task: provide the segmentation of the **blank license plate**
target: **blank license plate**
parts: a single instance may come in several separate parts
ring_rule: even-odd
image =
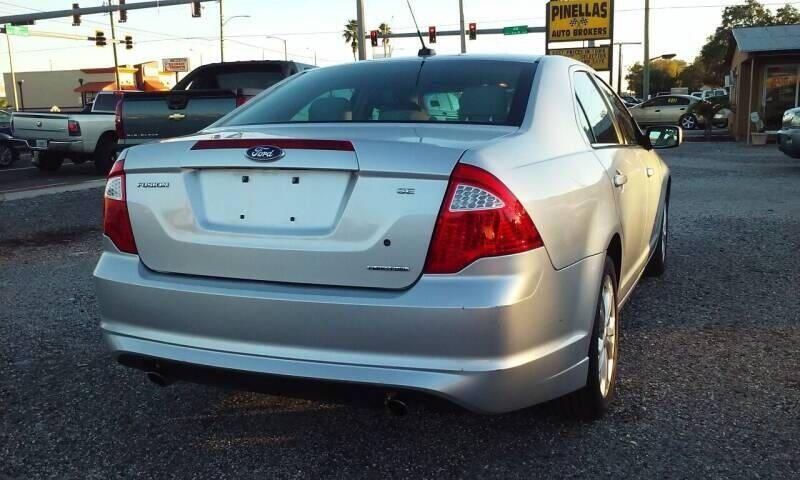
[[[35,140],[35,146],[38,148],[47,148],[48,144],[48,140],[44,139],[39,139]]]

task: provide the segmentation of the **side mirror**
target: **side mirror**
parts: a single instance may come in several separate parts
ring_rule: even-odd
[[[665,149],[678,147],[683,141],[683,132],[681,127],[669,125],[650,126],[646,130],[646,134],[653,149]]]

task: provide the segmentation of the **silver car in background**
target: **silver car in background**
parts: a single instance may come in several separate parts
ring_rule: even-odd
[[[642,125],[680,125],[681,128],[689,130],[697,128],[704,121],[693,112],[693,106],[701,100],[699,98],[689,95],[664,95],[656,97],[634,106],[630,107],[630,112],[638,123]]]
[[[682,136],[678,127],[655,127],[643,134],[613,91],[588,67],[567,58],[489,55],[428,57],[362,62],[307,71],[270,89],[199,134],[126,149],[109,176],[105,194],[104,251],[94,272],[105,337],[117,362],[149,372],[149,378],[163,385],[177,379],[205,381],[246,377],[264,388],[294,380],[330,385],[371,386],[402,399],[405,391],[429,393],[480,413],[503,413],[567,395],[563,407],[577,416],[594,418],[603,414],[613,397],[619,345],[620,309],[645,271],[660,274],[665,268],[670,174],[653,148],[678,146]]]

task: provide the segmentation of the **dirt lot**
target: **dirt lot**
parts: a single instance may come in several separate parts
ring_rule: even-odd
[[[623,312],[619,398],[607,419],[592,423],[563,420],[542,407],[495,417],[421,411],[398,419],[378,410],[287,399],[187,384],[158,389],[147,382],[142,374],[112,364],[101,341],[91,273],[100,251],[100,190],[88,190],[0,204],[0,478],[304,478],[457,478],[594,478],[611,476],[663,478],[797,478],[800,473],[800,241],[800,163],[768,147],[694,143],[663,154],[673,170],[670,264],[664,277],[644,280]]]

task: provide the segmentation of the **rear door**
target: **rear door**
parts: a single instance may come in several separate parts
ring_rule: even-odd
[[[620,291],[622,298],[635,282],[643,268],[646,252],[643,226],[646,222],[647,210],[647,191],[645,167],[643,159],[637,150],[639,146],[630,142],[630,133],[622,130],[616,119],[613,105],[608,101],[591,73],[579,70],[573,73],[573,83],[580,110],[590,128],[589,137],[598,160],[605,169],[612,184],[622,227],[622,240],[623,254],[620,283]]]
[[[686,113],[689,105],[689,99],[676,96],[667,96],[663,97],[665,105],[661,106],[657,122],[667,124],[677,124],[682,116]]]

